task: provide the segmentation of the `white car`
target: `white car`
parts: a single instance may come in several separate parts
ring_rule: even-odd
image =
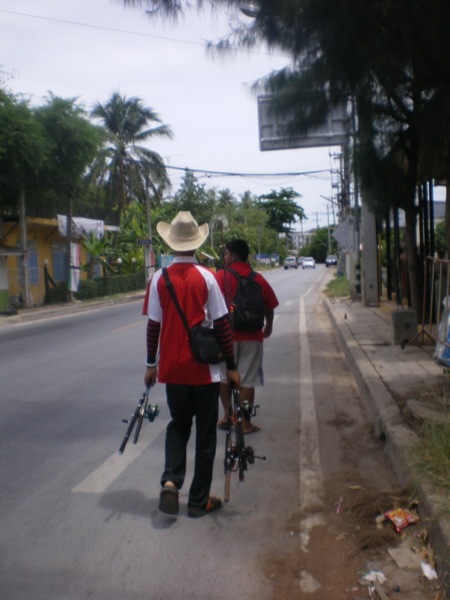
[[[315,259],[312,257],[303,257],[302,262],[302,269],[308,268],[312,268],[315,269]]]
[[[284,268],[285,270],[291,268],[298,269],[298,262],[296,257],[292,256],[289,256],[285,258],[284,263]]]
[[[338,259],[337,255],[328,255],[325,260],[325,264],[327,268],[330,266],[337,266],[338,260]]]

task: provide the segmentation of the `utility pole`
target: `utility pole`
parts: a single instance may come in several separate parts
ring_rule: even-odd
[[[331,254],[331,235],[329,217],[329,207],[330,206],[326,205],[327,211],[327,223],[328,241],[328,254]]]
[[[28,263],[27,240],[26,215],[25,190],[23,184],[20,193],[19,203],[20,217],[20,245],[23,253],[21,257],[22,265],[22,273],[23,295],[24,303],[26,308],[31,308],[31,301],[29,287],[29,267]]]

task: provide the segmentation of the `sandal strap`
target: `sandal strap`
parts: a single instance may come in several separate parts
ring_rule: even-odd
[[[221,499],[213,496],[209,496],[207,504],[205,509],[207,513],[208,512],[209,512],[220,509],[222,505],[222,503]]]

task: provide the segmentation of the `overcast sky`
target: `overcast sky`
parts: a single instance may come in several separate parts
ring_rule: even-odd
[[[175,25],[146,17],[141,11],[123,8],[118,0],[0,0],[0,68],[8,78],[7,85],[14,93],[22,93],[35,104],[44,104],[47,91],[64,98],[75,97],[89,111],[96,102],[105,103],[115,90],[128,97],[136,96],[158,113],[163,121],[173,129],[174,139],[170,141],[155,140],[150,146],[162,155],[167,166],[242,174],[294,173],[323,170],[323,173],[298,176],[222,176],[195,174],[201,182],[218,189],[228,188],[237,196],[248,190],[257,195],[290,186],[303,196],[299,201],[309,219],[304,229],[327,224],[327,206],[331,220],[332,204],[321,198],[333,196],[330,170],[338,166],[334,157],[340,147],[260,152],[258,136],[257,102],[249,87],[255,80],[289,63],[288,57],[270,55],[264,48],[250,53],[241,52],[232,60],[212,59],[205,49],[205,40],[214,40],[227,32],[229,20],[236,17],[245,21],[247,17],[230,13],[213,17],[196,13]],[[184,171],[169,169],[174,191],[178,189]]]

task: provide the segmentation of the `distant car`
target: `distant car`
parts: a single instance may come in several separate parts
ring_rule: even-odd
[[[312,268],[315,269],[315,259],[312,257],[303,257],[302,262],[302,269],[308,268]]]
[[[335,255],[328,255],[325,260],[325,263],[326,267],[332,266],[336,266],[338,262],[338,257]]]
[[[298,268],[298,263],[297,258],[293,256],[288,256],[290,257],[286,257],[284,261],[284,268],[285,270],[291,268],[299,269]]]

